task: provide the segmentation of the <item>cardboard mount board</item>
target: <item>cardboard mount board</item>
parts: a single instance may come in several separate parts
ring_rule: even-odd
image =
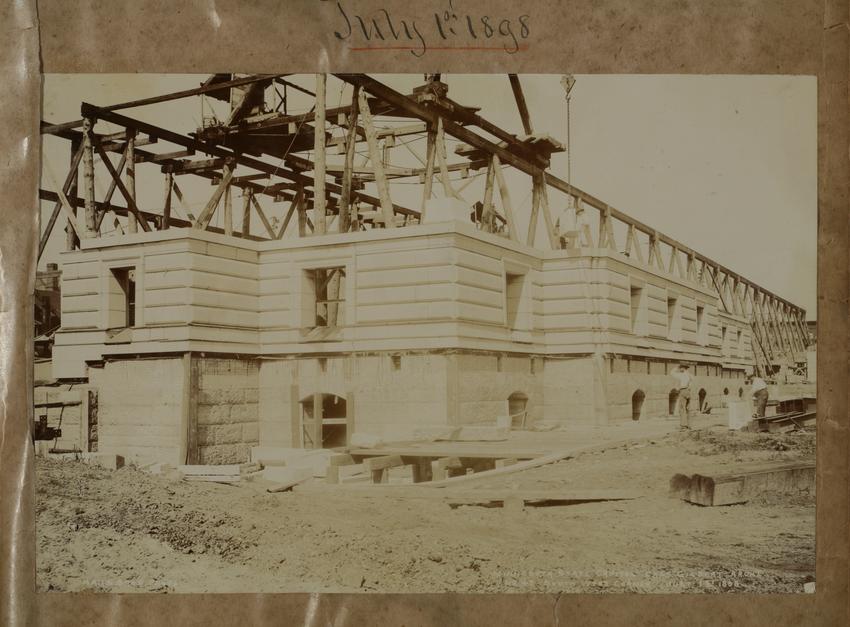
[[[0,523],[0,623],[8,625],[72,625],[84,618],[90,624],[183,624],[279,623],[284,616],[290,624],[500,624],[509,616],[512,624],[706,624],[733,621],[737,624],[839,625],[848,623],[848,416],[848,251],[850,165],[848,161],[848,79],[850,68],[847,0],[688,2],[637,0],[507,2],[339,2],[348,13],[372,16],[380,10],[421,25],[423,41],[411,40],[405,49],[374,50],[356,33],[348,37],[336,2],[283,2],[268,0],[246,3],[185,2],[179,5],[153,0],[67,3],[61,0],[22,0],[0,7],[0,79],[3,85],[0,107],[0,385]],[[235,69],[246,72],[430,72],[437,68],[445,72],[806,74],[818,76],[819,196],[818,324],[821,338],[818,362],[818,399],[824,415],[818,438],[817,594],[763,597],[636,595],[307,595],[97,595],[35,594],[34,469],[29,431],[32,355],[32,293],[38,235],[38,205],[40,72],[205,72]],[[463,34],[442,38],[434,23],[448,11],[475,18],[486,15],[510,20],[514,34],[482,46]]]

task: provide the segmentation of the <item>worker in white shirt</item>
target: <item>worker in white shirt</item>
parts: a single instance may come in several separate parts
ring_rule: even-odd
[[[769,397],[768,388],[767,384],[764,379],[755,374],[751,379],[751,392],[756,405],[756,411],[755,415],[760,418],[765,416],[766,405]]]
[[[690,428],[689,419],[690,386],[692,378],[688,370],[688,365],[682,364],[671,374],[677,380],[677,409],[680,419],[680,429],[685,430]]]

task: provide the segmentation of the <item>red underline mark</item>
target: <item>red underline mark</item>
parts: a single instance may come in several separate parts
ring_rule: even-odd
[[[427,50],[446,51],[485,51],[508,52],[510,53],[528,50],[528,45],[521,45],[515,50],[506,49],[500,46],[456,46],[434,47],[428,47]],[[363,47],[351,47],[350,51],[369,51],[392,50],[420,51],[423,48],[412,46],[367,46]]]

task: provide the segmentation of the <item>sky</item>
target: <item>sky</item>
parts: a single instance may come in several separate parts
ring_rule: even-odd
[[[755,76],[578,75],[570,96],[570,176],[572,184],[807,310],[807,319],[816,320],[817,149],[816,84],[815,77]],[[200,75],[45,75],[43,118],[51,123],[78,119],[80,101],[104,105],[195,87],[207,77]],[[481,107],[479,115],[513,133],[523,133],[507,75],[442,75],[450,98],[464,105]],[[567,104],[559,75],[520,75],[535,133],[546,133],[566,144]],[[123,111],[128,115],[187,134],[199,127],[202,114],[226,115],[227,104],[194,98]],[[47,137],[44,146],[44,187],[55,189],[46,171],[63,180],[70,155],[68,141]],[[163,183],[158,167],[138,167],[137,191],[142,208],[162,207]],[[530,207],[530,180],[526,175],[506,169],[514,210],[523,233]],[[202,206],[211,193],[210,184],[178,177],[192,206]],[[422,74],[375,76],[405,94],[423,82]],[[327,95],[328,107],[349,104],[351,88],[329,77]],[[393,185],[393,200],[418,209],[419,185]],[[64,245],[64,232],[56,228],[39,267],[54,260]],[[393,148],[393,160],[403,167],[420,165],[405,147]],[[566,152],[553,157],[551,171],[562,179],[568,179]],[[313,100],[289,92],[290,113],[308,110]],[[463,196],[474,201],[483,195],[483,175],[463,190]],[[567,197],[552,189],[549,202],[556,217],[566,208]],[[313,90],[313,75],[293,76],[292,81]],[[96,174],[98,198],[105,192],[105,170]],[[286,209],[283,203],[266,207],[269,214],[280,216]],[[407,146],[424,156],[424,139]],[[179,148],[166,144],[152,148],[165,153]],[[97,132],[113,132],[119,129],[100,123]],[[448,142],[449,162],[456,161],[453,142]],[[51,209],[43,202],[42,215],[45,221]],[[455,188],[466,183],[456,175]],[[124,204],[117,191],[113,199]]]

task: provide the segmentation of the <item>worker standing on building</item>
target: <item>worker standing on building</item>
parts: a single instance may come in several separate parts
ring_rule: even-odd
[[[685,430],[690,428],[689,419],[690,386],[692,378],[688,370],[688,365],[682,364],[674,371],[672,376],[677,380],[677,408],[680,419],[680,429]]]
[[[755,416],[760,418],[765,416],[766,405],[769,397],[767,382],[756,374],[751,379],[752,388],[751,386],[752,395],[756,406]]]

